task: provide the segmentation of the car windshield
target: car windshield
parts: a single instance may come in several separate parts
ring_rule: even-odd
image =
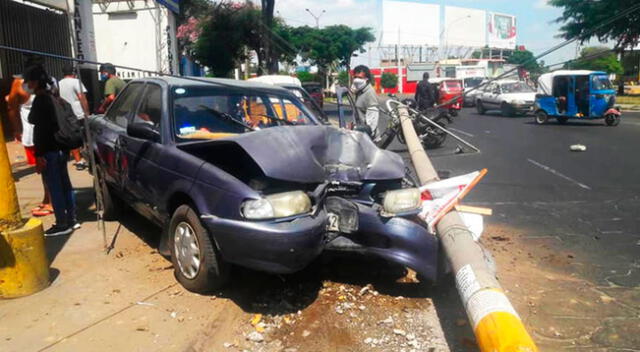
[[[483,78],[467,78],[463,81],[465,82],[465,87],[470,88],[477,87],[483,80]]]
[[[533,92],[533,90],[526,84],[522,82],[515,82],[511,83],[506,83],[501,85],[502,91],[504,93],[524,93]]]
[[[592,89],[595,90],[608,90],[613,89],[613,87],[609,79],[606,75],[595,75],[597,76],[592,76]]]
[[[314,123],[306,107],[296,99],[275,94],[247,94],[223,92],[206,88],[174,88],[173,93],[173,112],[176,135],[181,139],[215,139],[269,127],[285,125],[305,125]]]

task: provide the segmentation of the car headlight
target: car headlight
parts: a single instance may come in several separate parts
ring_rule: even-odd
[[[248,219],[258,219],[281,218],[309,212],[311,209],[311,200],[303,191],[290,191],[266,196],[263,198],[255,200],[248,200],[244,202],[241,207],[241,211],[243,216]]]
[[[419,189],[415,188],[404,189],[389,191],[385,194],[383,202],[383,208],[386,214],[394,214],[406,212],[415,210],[419,208],[421,204],[421,194]]]

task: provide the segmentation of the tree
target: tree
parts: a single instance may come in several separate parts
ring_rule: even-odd
[[[246,44],[247,32],[251,32],[251,27],[246,23],[251,20],[246,6],[223,1],[212,5],[209,16],[200,23],[201,32],[194,47],[194,55],[201,63],[209,67],[215,76],[224,77],[229,76],[234,67],[238,64],[238,61],[244,59],[244,47]]]
[[[396,88],[396,87],[398,83],[398,77],[396,74],[389,72],[383,72],[381,76],[381,79],[380,84],[383,88],[390,89]]]
[[[581,69],[599,71],[616,74],[622,74],[624,70],[621,63],[618,59],[616,54],[606,47],[586,47],[581,52],[580,57],[576,60],[566,65],[568,68],[575,69]]]
[[[366,43],[375,41],[375,37],[372,32],[372,29],[368,27],[353,29],[345,25],[333,25],[320,30],[325,40],[330,41],[333,45],[332,49],[337,57],[339,65],[345,67],[347,71],[350,71],[350,64],[352,56],[357,52],[362,54],[366,51],[364,47]]]
[[[338,73],[337,80],[339,85],[343,87],[348,87],[349,85],[349,73],[346,71],[341,71]]]
[[[260,66],[263,70],[265,69],[270,74],[278,73],[278,51],[273,49],[273,36],[272,36],[274,17],[275,0],[261,0],[262,27],[262,47],[264,54],[265,62],[264,60],[265,67]]]
[[[296,73],[297,78],[302,82],[309,82],[318,81],[318,78],[316,74],[308,73],[310,72],[301,71]]]
[[[637,46],[640,40],[640,13],[637,0],[578,1],[574,0],[549,0],[550,5],[563,8],[563,14],[556,21],[563,24],[560,29],[562,37],[566,39],[577,39],[582,44],[596,37],[600,42],[613,42],[615,51],[620,54],[622,59],[625,49]],[[619,94],[624,93],[624,81],[619,79]],[[607,23],[612,17],[621,14],[627,14],[614,21]],[[628,11],[635,6],[635,12]]]
[[[521,65],[524,69],[528,71],[532,74],[538,74],[542,72],[542,68],[540,64],[534,59],[535,57],[531,51],[525,50],[515,51],[507,58],[507,63]]]

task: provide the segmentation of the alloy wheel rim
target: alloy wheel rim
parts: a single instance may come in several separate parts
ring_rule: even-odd
[[[195,278],[199,270],[201,261],[199,245],[195,232],[191,225],[185,222],[180,222],[176,227],[174,234],[174,251],[179,268],[182,275],[189,279]]]

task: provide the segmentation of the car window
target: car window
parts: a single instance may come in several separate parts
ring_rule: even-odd
[[[124,128],[126,128],[128,123],[127,119],[130,113],[131,113],[135,110],[138,96],[144,87],[144,83],[133,83],[128,85],[122,93],[118,97],[110,108],[105,116],[107,119]]]
[[[502,84],[501,88],[503,93],[524,93],[533,92],[533,91],[526,83],[522,82],[515,82],[511,83],[508,83]]]
[[[277,95],[246,94],[219,91],[208,88],[196,87],[192,88],[173,88],[173,112],[175,128],[177,137],[181,139],[212,139],[225,137],[234,134],[244,133],[251,130],[291,124],[313,124],[310,113],[300,101]]]
[[[152,123],[157,128],[159,127],[161,119],[162,107],[162,88],[155,84],[148,84],[137,113],[134,117],[134,122],[141,122]]]

